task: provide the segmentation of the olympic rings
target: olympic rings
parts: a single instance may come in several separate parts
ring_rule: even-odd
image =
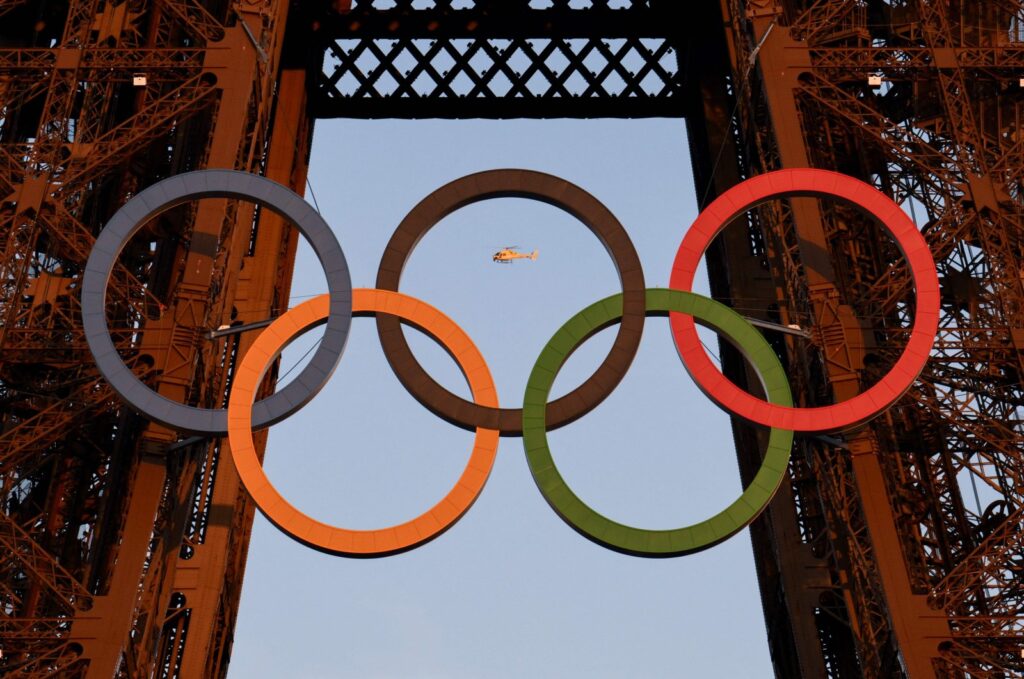
[[[914,224],[896,203],[869,185],[846,175],[816,169],[794,169],[768,173],[751,178],[727,191],[699,215],[684,237],[674,262],[670,283],[673,289],[689,290],[704,252],[715,236],[736,216],[772,198],[787,196],[836,197],[866,211],[880,221],[895,240],[909,263],[916,289],[917,299],[913,328],[905,350],[889,374],[868,390],[842,403],[814,408],[795,408],[766,402],[745,392],[722,375],[703,351],[692,318],[678,314],[670,314],[670,321],[676,346],[687,369],[705,394],[723,408],[747,420],[766,426],[777,426],[804,432],[830,432],[861,424],[892,405],[914,382],[928,361],[938,326],[940,295],[936,267],[928,246]]]
[[[478,427],[471,456],[460,478],[448,494],[430,510],[406,523],[378,530],[352,530],[336,527],[316,521],[288,503],[272,485],[262,468],[253,442],[251,408],[256,391],[272,361],[291,340],[329,316],[328,296],[321,295],[286,312],[265,329],[246,353],[236,372],[228,403],[228,434],[233,461],[244,485],[262,513],[282,531],[306,545],[327,553],[355,557],[376,557],[400,553],[430,541],[452,526],[473,504],[487,481],[496,456],[499,432]],[[404,319],[429,334],[453,356],[468,381],[474,401],[489,407],[498,407],[497,393],[485,361],[466,333],[450,319],[432,306],[397,292],[357,288],[353,293],[353,311],[358,312],[382,312]]]
[[[558,177],[528,170],[493,170],[470,175],[454,181],[435,191],[415,206],[398,227],[387,246],[379,267],[376,288],[398,291],[402,271],[417,242],[445,216],[466,205],[493,198],[506,197],[527,198],[547,203],[564,210],[584,223],[599,239],[610,253],[622,282],[625,307],[620,327],[609,354],[592,376],[573,391],[548,405],[549,428],[556,428],[572,422],[600,404],[621,381],[638,349],[644,321],[645,282],[639,258],[625,230],[612,213],[595,198],[580,188]],[[519,435],[522,427],[522,410],[492,408],[466,401],[443,388],[422,368],[412,353],[396,318],[380,314],[377,319],[378,334],[387,360],[403,385],[420,403],[450,423],[465,428],[482,427],[498,429],[505,435]]]
[[[928,359],[938,324],[939,289],[935,264],[919,231],[895,203],[865,183],[836,173],[805,169],[775,172],[750,179],[725,193],[697,218],[679,246],[669,289],[646,290],[639,259],[623,227],[601,203],[578,187],[550,175],[521,170],[486,171],[451,182],[419,203],[395,231],[380,262],[377,289],[352,290],[346,259],[328,226],[306,202],[283,186],[257,176],[222,169],[194,172],[164,180],[140,193],[115,214],[96,242],[83,276],[82,307],[86,338],[100,371],[130,406],[156,421],[183,432],[228,436],[235,465],[244,486],[269,520],[298,541],[328,553],[359,557],[392,555],[428,542],[454,524],[472,505],[488,479],[501,435],[522,434],[529,467],[544,498],[571,527],[595,542],[624,553],[660,557],[687,554],[713,546],[749,525],[770,501],[786,473],[794,431],[834,431],[862,423],[890,406],[913,383]],[[873,387],[844,403],[816,408],[795,408],[782,365],[760,333],[730,308],[688,291],[703,253],[714,236],[735,216],[773,197],[796,195],[833,197],[853,203],[882,222],[908,259],[916,288],[917,304],[909,343],[891,372]],[[194,408],[170,401],[144,386],[121,361],[109,336],[104,312],[107,280],[124,243],[158,212],[201,196],[250,199],[267,206],[294,222],[310,241],[327,274],[329,292],[288,311],[262,331],[237,368],[226,410]],[[577,419],[597,406],[619,384],[638,347],[646,314],[667,312],[683,364],[704,392],[726,411],[772,429],[764,462],[753,481],[733,504],[704,522],[664,532],[620,525],[587,507],[565,483],[554,464],[547,442],[547,431]],[[456,425],[477,430],[468,466],[449,493],[430,510],[406,523],[378,530],[356,531],[320,523],[289,504],[270,483],[257,456],[251,432],[286,418],[311,399],[332,374],[347,341],[353,309],[360,315],[375,314],[382,347],[399,380],[424,406]],[[397,292],[402,269],[418,240],[448,213],[479,200],[512,196],[544,201],[565,210],[585,223],[607,247],[619,272],[624,291],[586,308],[563,326],[543,349],[531,373],[521,409],[500,409],[488,368],[472,341],[451,319],[429,305]],[[457,361],[471,386],[472,403],[443,390],[416,362],[401,332],[400,320],[416,325],[439,341]],[[575,391],[548,404],[550,388],[565,359],[589,334],[621,318],[612,350],[595,373]],[[768,400],[759,400],[732,384],[711,364],[696,334],[694,318],[712,327],[737,346],[761,377]],[[257,389],[273,359],[294,337],[327,320],[321,347],[297,379],[275,395],[253,405]]]
[[[124,245],[150,218],[163,211],[197,198],[231,198],[251,200],[266,206],[292,222],[308,240],[324,268],[328,284],[330,308],[323,339],[307,366],[287,387],[253,406],[253,420],[256,427],[265,427],[280,421],[300,409],[324,386],[339,361],[348,336],[351,319],[351,282],[347,261],[330,227],[308,203],[289,189],[264,177],[231,170],[203,170],[174,176],[156,183],[136,195],[114,214],[97,239],[88,259],[83,277],[81,301],[85,337],[100,372],[118,394],[132,407],[150,419],[182,432],[220,436],[227,432],[226,410],[197,408],[177,403],[158,394],[137,379],[120,358],[110,337],[105,314],[105,299],[109,276]]]
[[[558,330],[541,352],[528,380],[523,409],[523,442],[531,472],[542,494],[558,515],[575,530],[595,542],[611,549],[636,556],[665,557],[685,555],[706,549],[725,540],[749,525],[767,506],[785,477],[793,441],[793,431],[772,427],[763,462],[755,478],[736,501],[712,517],[694,525],[668,530],[649,530],[623,525],[606,518],[588,506],[571,490],[557,470],[548,445],[545,418],[545,404],[556,376],[568,356],[589,336],[622,316],[622,294],[608,297],[579,312]],[[756,329],[734,311],[714,300],[690,292],[650,288],[646,293],[647,313],[672,311],[691,315],[719,332],[740,350],[760,376],[770,402],[784,406],[792,406],[792,396],[784,370],[770,345]]]

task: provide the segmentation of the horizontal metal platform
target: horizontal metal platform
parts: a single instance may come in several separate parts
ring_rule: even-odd
[[[423,3],[357,3],[351,11],[340,13],[329,8],[304,18],[315,115],[321,118],[593,118],[683,117],[683,97],[688,39],[686,26],[664,1],[634,2],[623,8],[601,1],[579,9],[559,2],[541,10],[534,7],[545,3],[507,2],[437,3],[422,9]],[[461,10],[453,5],[473,5]]]

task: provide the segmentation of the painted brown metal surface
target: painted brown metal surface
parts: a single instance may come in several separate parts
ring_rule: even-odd
[[[507,197],[525,198],[544,202],[564,210],[585,224],[603,244],[611,256],[623,285],[624,307],[622,320],[609,354],[592,376],[571,392],[548,404],[548,428],[556,428],[583,416],[606,398],[626,373],[639,345],[645,316],[645,282],[639,258],[626,232],[613,214],[590,194],[563,179],[543,173],[523,170],[493,170],[470,175],[451,182],[424,198],[401,222],[387,245],[379,267],[376,285],[378,289],[398,291],[402,270],[420,239],[443,218],[461,207],[484,200]],[[516,435],[522,432],[522,408],[496,409],[464,400],[441,387],[420,366],[402,333],[398,318],[382,313],[377,319],[378,332],[385,355],[399,379],[412,395],[434,413],[454,424],[466,428],[482,427]]]
[[[1020,488],[1015,480],[1024,448],[1020,406],[1021,210],[1019,179],[1008,167],[1024,167],[1018,132],[1023,96],[1013,64],[1024,56],[1018,2],[953,3],[745,2],[725,0],[717,12],[728,28],[716,46],[724,74],[738,84],[689,124],[717,133],[696,155],[698,189],[705,200],[749,175],[784,167],[831,168],[866,179],[904,204],[928,242],[943,283],[939,338],[924,374],[885,419],[841,440],[805,441],[792,463],[789,504],[776,503],[754,537],[777,676],[866,677],[1010,677],[1024,672],[1018,646],[1024,619],[1019,583]],[[872,384],[901,351],[913,294],[906,271],[888,240],[870,223],[831,204],[795,201],[764,206],[733,227],[730,248],[710,253],[713,293],[742,304],[759,317],[815,329],[811,344],[779,336],[795,386],[809,405],[848,398]],[[734,356],[726,372],[745,373]],[[751,440],[740,424],[736,440]]]
[[[1009,677],[1021,675],[1024,449],[1022,429],[1024,320],[1022,197],[1024,21],[1020,1],[713,0],[689,5],[688,30],[653,24],[643,11],[668,2],[551,2],[553,34],[519,14],[526,3],[489,2],[454,11],[452,1],[354,3],[366,29],[346,43],[333,30],[352,27],[353,13],[343,14],[308,41],[328,3],[296,3],[290,27],[301,47],[283,49],[288,3],[162,1],[144,4],[0,0],[0,594],[4,676],[150,676],[218,677],[226,671],[252,512],[219,442],[192,442],[167,455],[176,438],[129,415],[91,367],[78,313],[77,282],[98,228],[127,197],[164,176],[202,166],[257,170],[295,189],[302,188],[311,130],[306,101],[322,114],[361,117],[514,117],[687,115],[699,200],[704,203],[748,176],[783,167],[831,168],[869,181],[913,212],[940,270],[942,302],[939,341],[922,377],[886,418],[845,439],[803,439],[790,464],[790,479],[752,533],[775,671],[779,677]],[[901,350],[914,292],[896,251],[871,224],[828,203],[797,201],[765,205],[722,233],[708,253],[713,293],[753,316],[809,329],[811,342],[773,334],[801,405],[821,405],[859,393]],[[258,321],[280,312],[286,298],[296,234],[275,215],[262,215],[254,231],[249,207],[219,203],[162,222],[153,232],[156,249],[133,247],[114,272],[108,310],[114,340],[137,373],[171,399],[218,407],[233,363],[252,341],[246,334],[211,344],[197,336],[212,324]],[[432,88],[389,101],[379,89],[401,54],[387,39],[407,39],[416,67],[396,80],[405,89],[425,74]],[[601,38],[635,31],[653,39],[632,74]],[[736,423],[737,448],[746,482],[760,461],[758,433]],[[473,84],[463,93],[436,66],[448,51]],[[585,69],[573,31],[608,64],[600,71]],[[458,48],[458,33],[488,12],[487,31]],[[750,372],[724,347],[725,372],[741,383]],[[503,30],[517,45],[505,55],[493,46]],[[357,77],[355,90],[337,86],[345,72]],[[334,73],[322,70],[326,50],[337,58]],[[586,82],[577,92],[564,79],[575,72]],[[447,34],[429,36],[430,12]],[[471,63],[478,52],[492,63],[480,72]],[[636,92],[649,75],[658,91]]]
[[[180,442],[159,427],[148,427],[124,411],[86,357],[78,304],[81,272],[99,227],[126,198],[162,177],[205,166],[258,170],[297,189],[303,187],[309,123],[302,107],[304,72],[296,79],[279,70],[287,3],[202,4],[175,0],[140,6],[86,1],[0,3],[0,277],[0,595],[2,599],[0,675],[9,676],[224,676],[252,514],[229,465],[220,466],[221,442]],[[106,307],[114,341],[134,372],[168,398],[206,406],[218,404],[235,357],[251,341],[245,337],[214,343],[200,338],[209,323],[263,320],[286,296],[295,236],[271,214],[254,223],[249,206],[213,201],[168,215],[130,246],[115,268]],[[290,97],[278,108],[274,88]]]

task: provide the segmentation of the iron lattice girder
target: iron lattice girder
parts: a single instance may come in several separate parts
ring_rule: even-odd
[[[880,71],[889,79],[906,78],[934,79],[934,69],[941,68],[951,69],[956,68],[981,69],[1001,71],[1008,77],[1014,76],[1018,70],[1024,66],[1024,47],[972,47],[952,48],[948,50],[948,62],[937,62],[931,49],[927,47],[887,47],[810,49],[808,52],[812,63],[816,69],[828,69],[857,70],[847,78],[863,78],[865,74],[861,70],[872,73]]]
[[[112,70],[121,72],[113,75],[120,77],[141,71],[150,77],[162,70],[170,70],[173,75],[189,69],[196,71],[202,68],[206,50],[193,48],[179,48],[157,49],[153,48],[64,50],[35,48],[20,49],[0,49],[0,73],[7,74],[20,71],[37,71],[46,74],[55,67],[66,68],[62,58],[82,69],[89,75],[95,70],[101,70],[104,77],[109,77]]]
[[[738,88],[739,138],[747,161],[763,171],[801,160],[789,142],[800,138],[810,165],[861,176],[923,216],[921,227],[945,280],[940,336],[931,365],[906,401],[872,426],[885,487],[866,479],[890,501],[914,597],[927,592],[935,612],[910,613],[923,624],[945,616],[950,636],[942,648],[943,676],[1004,677],[1024,668],[1019,645],[1021,624],[1020,469],[1021,433],[1019,377],[1020,208],[1018,176],[1021,165],[1019,74],[1024,45],[1011,31],[1018,23],[993,19],[987,12],[981,30],[967,10],[992,8],[997,2],[858,3],[847,0],[818,0],[793,3],[805,11],[796,22],[788,22],[757,2],[733,0],[733,72],[744,73],[754,47],[760,45],[761,75]],[[904,586],[877,588],[881,564],[892,556],[875,551],[858,513],[867,505],[843,489],[854,479],[839,464],[810,466],[819,492],[808,496],[800,486],[799,511],[820,500],[828,516],[829,540],[841,558],[835,562],[849,612],[855,661],[847,672],[833,656],[834,676],[902,676],[894,661],[896,652],[916,653],[912,645],[904,651],[892,624]],[[836,280],[875,339],[872,357],[891,361],[902,342],[898,334],[914,291],[885,243],[842,234],[855,220],[826,209],[826,242],[838,267]],[[781,210],[763,209],[767,247],[781,261],[789,312],[800,312],[805,276]],[[909,7],[890,24],[870,14],[872,7]],[[1005,16],[1019,16],[1020,2],[1003,3]],[[977,515],[964,497],[976,485]],[[882,87],[871,88],[867,75],[882,75]],[[775,78],[781,65],[795,79]],[[914,26],[914,31],[887,30],[896,25]],[[773,642],[773,652],[787,653],[789,649]],[[767,91],[780,106],[769,109]],[[974,282],[964,291],[960,278]],[[791,94],[795,111],[785,108]]]
[[[15,568],[30,575],[33,580],[46,588],[52,596],[54,602],[66,611],[73,612],[77,609],[88,609],[92,604],[92,595],[74,576],[67,571],[21,527],[10,516],[0,512],[0,551],[4,556],[4,562],[14,562]],[[6,570],[8,564],[4,563],[2,567]]]
[[[102,383],[91,380],[68,397],[55,402],[37,413],[0,434],[0,488],[20,471],[23,475],[33,467],[41,465],[54,453],[53,446],[60,442],[62,434],[70,428],[80,427],[86,419],[98,417],[117,408],[119,403],[112,389]]]
[[[343,14],[331,13],[315,22],[320,41],[314,58],[324,57],[322,68],[310,68],[315,75],[313,106],[315,117],[378,118],[509,118],[678,117],[684,114],[683,97],[685,67],[679,55],[687,43],[686,26],[661,2],[618,9],[608,7],[533,9],[499,3],[489,8],[374,9],[371,5]]]

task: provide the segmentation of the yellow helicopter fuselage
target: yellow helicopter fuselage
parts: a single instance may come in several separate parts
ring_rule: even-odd
[[[511,248],[505,248],[495,253],[492,257],[492,261],[499,263],[510,263],[515,260],[520,259],[527,259],[533,261],[537,259],[538,252],[536,249],[531,253],[523,253]]]

